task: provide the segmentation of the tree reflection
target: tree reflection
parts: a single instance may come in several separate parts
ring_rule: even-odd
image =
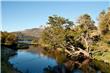
[[[91,59],[83,54],[84,53],[80,53],[78,56],[74,56],[72,57],[67,55],[66,57],[65,55],[58,52],[52,52],[52,56],[51,53],[51,52],[47,53],[44,53],[49,56],[51,55],[51,57],[55,58],[58,64],[58,65],[51,67],[53,66],[49,66],[45,68],[44,69],[44,73],[110,73],[109,69],[110,71],[110,64],[106,63],[102,62],[104,61],[99,61],[95,59]]]
[[[110,64],[105,63],[101,61],[96,60],[88,58],[88,57],[83,56],[83,54],[80,54],[76,57],[71,58],[67,57],[63,62],[64,63],[57,63],[59,64],[53,67],[49,66],[45,68],[44,69],[44,73],[110,73],[109,69],[110,71]]]

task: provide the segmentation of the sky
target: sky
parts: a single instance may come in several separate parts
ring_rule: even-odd
[[[107,10],[108,7],[110,7],[110,3],[107,1],[100,1],[96,0],[98,1],[2,1],[1,5],[2,19],[2,31],[6,31],[10,32],[23,30],[26,29],[37,28],[41,26],[41,25],[45,25],[48,20],[48,16],[55,15],[62,16],[74,22],[76,22],[76,21],[80,15],[82,15],[86,13],[90,15],[91,15],[92,19],[96,21],[99,14],[102,10]]]

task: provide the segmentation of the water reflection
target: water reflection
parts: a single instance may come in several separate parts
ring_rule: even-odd
[[[9,61],[12,65],[13,63],[14,68],[16,68],[22,72],[25,73],[110,73],[110,64],[107,64],[101,61],[96,60],[92,60],[92,62],[90,59],[86,58],[79,61],[79,58],[75,58],[75,60],[68,58],[62,53],[57,51],[56,52],[44,51],[42,52],[44,53],[34,53],[24,50],[20,50],[16,53],[18,54],[14,56],[9,59]],[[79,55],[80,59],[82,58]]]
[[[58,64],[56,62],[54,59],[50,58],[49,58],[46,56],[45,56],[38,54],[32,53],[25,51],[19,51],[18,51],[16,56],[15,54],[15,56],[10,58],[9,61],[12,65],[13,63],[13,66],[19,70],[24,73],[28,73],[26,72],[31,73],[43,73],[43,69],[49,65],[53,66]]]
[[[59,64],[53,67],[49,66],[48,67],[44,69],[44,73],[96,73],[97,72],[93,72],[91,69],[92,72],[89,71],[91,70],[87,69],[88,68],[89,68],[88,64],[87,65],[83,64],[81,64],[77,62],[72,60],[69,60],[64,63],[62,64]],[[88,67],[86,69],[86,66],[88,66]],[[84,66],[85,69],[83,69]],[[85,61],[87,62],[87,60]]]
[[[72,61],[69,61],[64,64],[60,64],[56,66],[53,67],[49,66],[48,67],[44,69],[44,73],[97,73],[97,72],[101,73],[101,71],[100,70],[96,70],[88,65],[84,66],[84,64],[81,68],[78,64],[75,63],[72,63]],[[66,65],[66,63],[67,63],[67,64]],[[89,67],[86,67],[87,66]]]
[[[73,59],[65,57],[64,58],[64,54],[63,57],[62,59],[63,59],[62,61],[61,59],[60,57],[62,57],[61,54],[62,55],[61,53],[57,53],[57,54],[52,53],[52,54],[56,55],[54,56],[56,59],[56,61],[60,61],[58,60],[61,60],[60,62],[58,62],[58,65],[52,67],[51,65],[45,68],[44,69],[44,73],[110,73],[110,64],[108,63],[104,63],[103,61],[99,61],[95,59],[91,59],[87,57],[84,57],[82,54],[77,57],[73,58]],[[46,55],[51,54],[51,53],[46,53]],[[60,58],[60,59],[59,59],[56,58]]]
[[[81,65],[78,63],[72,60],[70,60],[62,64],[58,64],[58,65],[51,67],[53,66],[49,66],[45,68],[44,69],[44,73],[110,73],[110,64],[102,62],[103,61],[93,60],[89,63],[90,62],[86,63],[84,63],[88,61],[86,59]]]

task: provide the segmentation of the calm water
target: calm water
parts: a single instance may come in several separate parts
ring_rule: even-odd
[[[63,62],[62,61],[63,57],[62,59],[61,55],[56,54],[57,56],[56,55],[55,59],[50,56],[51,57],[47,56],[46,56],[41,53],[40,54],[36,52],[33,52],[25,50],[18,50],[16,55],[10,58],[9,61],[12,65],[13,63],[13,67],[24,73],[44,73],[44,69],[48,67],[49,66],[53,67],[54,66],[59,65],[57,63]],[[105,73],[110,73],[110,65],[103,62],[98,61],[94,61],[94,63],[93,64],[97,66],[99,69],[100,70],[104,72]],[[82,71],[76,69],[73,73],[82,73]],[[97,71],[96,73],[101,73]]]
[[[53,66],[57,65],[56,61],[55,60],[55,59],[47,57],[48,56],[45,56],[42,54],[35,53],[29,52],[25,50],[19,50],[18,52],[17,50],[17,55],[14,56],[9,59],[9,61],[12,65],[13,63],[14,68],[16,68],[20,71],[24,73],[43,73],[43,69],[46,67],[48,67],[48,65]]]

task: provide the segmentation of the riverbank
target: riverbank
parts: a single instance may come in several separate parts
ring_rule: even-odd
[[[79,55],[75,57],[71,58],[70,56],[68,57],[64,56],[66,57],[63,56],[63,58],[62,63],[63,61],[62,65],[63,65],[67,67],[65,68],[71,69],[73,69],[68,71],[71,73],[75,73],[70,71],[74,71],[74,68],[76,71],[76,65],[78,67],[77,70],[81,70],[85,72],[83,73],[110,73],[109,69],[110,71],[110,63],[104,61],[104,59],[92,58],[87,57],[83,56],[83,54],[82,54],[80,55]],[[47,70],[46,73],[50,72],[51,73],[55,73],[51,71],[53,71],[60,67],[60,69],[61,71],[63,67],[61,67],[61,65],[58,65],[54,67],[50,67],[50,65],[48,69],[48,67],[44,70]],[[45,53],[46,55],[50,54],[55,55],[55,53],[58,53],[56,55],[58,55],[60,52],[60,56],[61,56],[61,52],[57,51],[59,50],[51,51],[48,50],[48,54],[46,51]],[[104,52],[105,54],[104,56],[103,54],[103,58],[105,55],[108,56],[106,55],[107,53],[110,54],[108,52]],[[64,62],[65,59],[68,59],[69,61]],[[58,69],[57,72],[59,71],[59,73],[62,73],[64,72],[60,72]],[[56,58],[57,61],[57,56],[53,56],[54,57]],[[94,56],[98,56],[100,55],[96,55]],[[65,55],[64,53],[63,55]],[[61,58],[60,59],[61,61]]]
[[[56,68],[55,71],[57,68],[58,67],[58,69],[60,65],[64,65],[70,69],[72,71],[80,70],[84,71],[83,70],[88,72],[88,73],[96,73],[95,69],[96,70],[100,72],[106,73],[110,73],[110,64],[108,63],[103,62],[105,61],[100,61],[96,59],[92,59],[92,62],[90,58],[86,57],[84,59],[84,57],[83,54],[80,55],[76,57],[73,57],[75,59],[70,59],[71,57],[67,56],[63,51],[55,50],[54,51],[46,49],[46,48],[44,49],[40,47],[37,47],[31,46],[27,49],[23,50],[20,49],[19,54],[21,53],[21,55],[19,55],[21,59],[18,59],[22,61],[22,59],[27,60],[29,59],[28,63],[29,62],[31,61],[30,59],[33,59],[31,60],[33,61],[36,60],[34,64],[32,64],[33,62],[31,62],[32,65],[31,66],[33,67],[31,67],[32,69],[35,68],[35,64],[37,64],[36,66],[38,65],[38,61],[41,60],[39,63],[39,68],[42,62],[42,65],[44,61],[42,61],[46,59],[47,63],[51,62],[49,60],[48,62],[48,58],[50,59],[54,59],[58,64],[59,65],[51,68],[51,69]],[[18,69],[20,68],[14,69],[16,68],[13,68],[14,63],[12,66],[9,62],[8,63],[9,57],[10,57],[17,54],[16,53],[17,50],[13,50],[9,48],[3,47],[2,48],[2,52],[1,50],[2,54],[2,73],[20,73],[17,69]],[[28,65],[27,63],[24,67]],[[23,56],[24,54],[24,58],[22,58]],[[34,59],[31,58],[36,58]],[[88,71],[93,71],[91,72]],[[37,53],[37,57],[36,55]],[[82,56],[83,58],[81,58]],[[21,63],[20,65],[22,65]],[[53,71],[52,73],[54,73]],[[71,71],[70,73],[72,73]],[[47,59],[46,58],[47,56]]]
[[[110,63],[105,62],[102,60],[92,59],[91,66],[101,71],[101,73],[110,73]]]
[[[110,63],[110,51],[104,51],[102,52],[100,51],[96,53],[92,56],[95,58],[95,59],[105,61],[103,62]]]
[[[8,62],[9,58],[10,57],[16,54],[16,51],[11,49],[4,46],[1,46],[1,73],[22,73],[20,72],[16,69],[13,68],[13,65],[12,65]]]

